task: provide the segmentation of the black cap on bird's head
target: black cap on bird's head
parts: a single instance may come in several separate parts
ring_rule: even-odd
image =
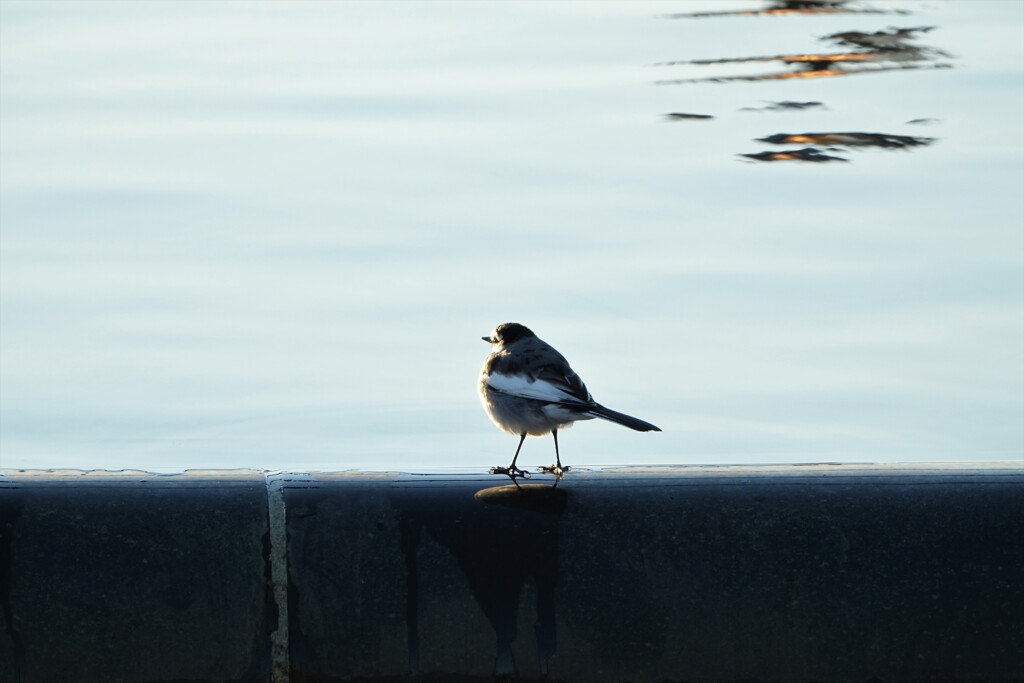
[[[498,325],[492,332],[489,337],[482,337],[483,340],[493,344],[509,344],[523,338],[532,337],[536,336],[530,329],[518,323],[511,322]]]

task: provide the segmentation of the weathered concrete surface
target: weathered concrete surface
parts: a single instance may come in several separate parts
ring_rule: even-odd
[[[436,475],[226,472],[164,476],[139,473],[0,473],[0,683],[228,681],[478,681],[541,678],[569,682],[936,681],[1024,681],[1024,464],[956,466],[816,466],[639,468],[569,473],[557,488],[540,476],[516,489],[505,478],[474,474]],[[289,616],[278,624],[273,577]]]
[[[293,681],[398,680],[412,671],[439,680],[486,680],[505,673],[536,679],[546,665],[552,680],[575,681],[1018,681],[1024,679],[1024,479],[1023,469],[817,467],[679,468],[570,473],[557,489],[500,490],[501,480],[477,476],[369,478],[345,473],[313,476],[285,491],[289,512]]]
[[[0,680],[21,683],[102,683],[146,681],[266,681],[269,677],[267,575],[264,540],[267,530],[266,490],[262,472],[236,472],[163,476],[144,473],[36,473],[24,475],[8,471],[0,480],[0,599],[3,605],[4,627],[0,637]]]

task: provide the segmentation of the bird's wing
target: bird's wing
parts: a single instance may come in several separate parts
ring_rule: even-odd
[[[488,376],[487,383],[492,389],[515,396],[555,403],[588,404],[593,401],[585,386],[576,373],[567,367],[563,371],[555,367],[543,367],[534,378],[520,374],[504,374],[493,370]]]
[[[547,382],[559,388],[559,390],[568,395],[564,400],[569,402],[592,403],[593,398],[578,374],[565,364],[545,366],[537,373],[537,381]]]

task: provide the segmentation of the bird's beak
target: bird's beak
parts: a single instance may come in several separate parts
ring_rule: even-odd
[[[491,341],[490,337],[486,336],[482,337],[481,338],[481,339],[489,343],[491,343]]]

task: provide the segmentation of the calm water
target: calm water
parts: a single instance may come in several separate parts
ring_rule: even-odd
[[[847,13],[730,14],[772,6],[757,2],[444,3],[3,2],[0,6],[0,465],[7,467],[481,468],[508,462],[517,440],[491,426],[475,397],[475,378],[488,349],[480,339],[499,321],[522,321],[566,354],[600,402],[661,425],[663,433],[640,434],[602,421],[579,424],[561,438],[563,460],[575,464],[1014,459],[1024,453],[1024,3],[1014,0],[849,2]],[[554,451],[550,439],[527,442],[520,465],[548,464]]]

